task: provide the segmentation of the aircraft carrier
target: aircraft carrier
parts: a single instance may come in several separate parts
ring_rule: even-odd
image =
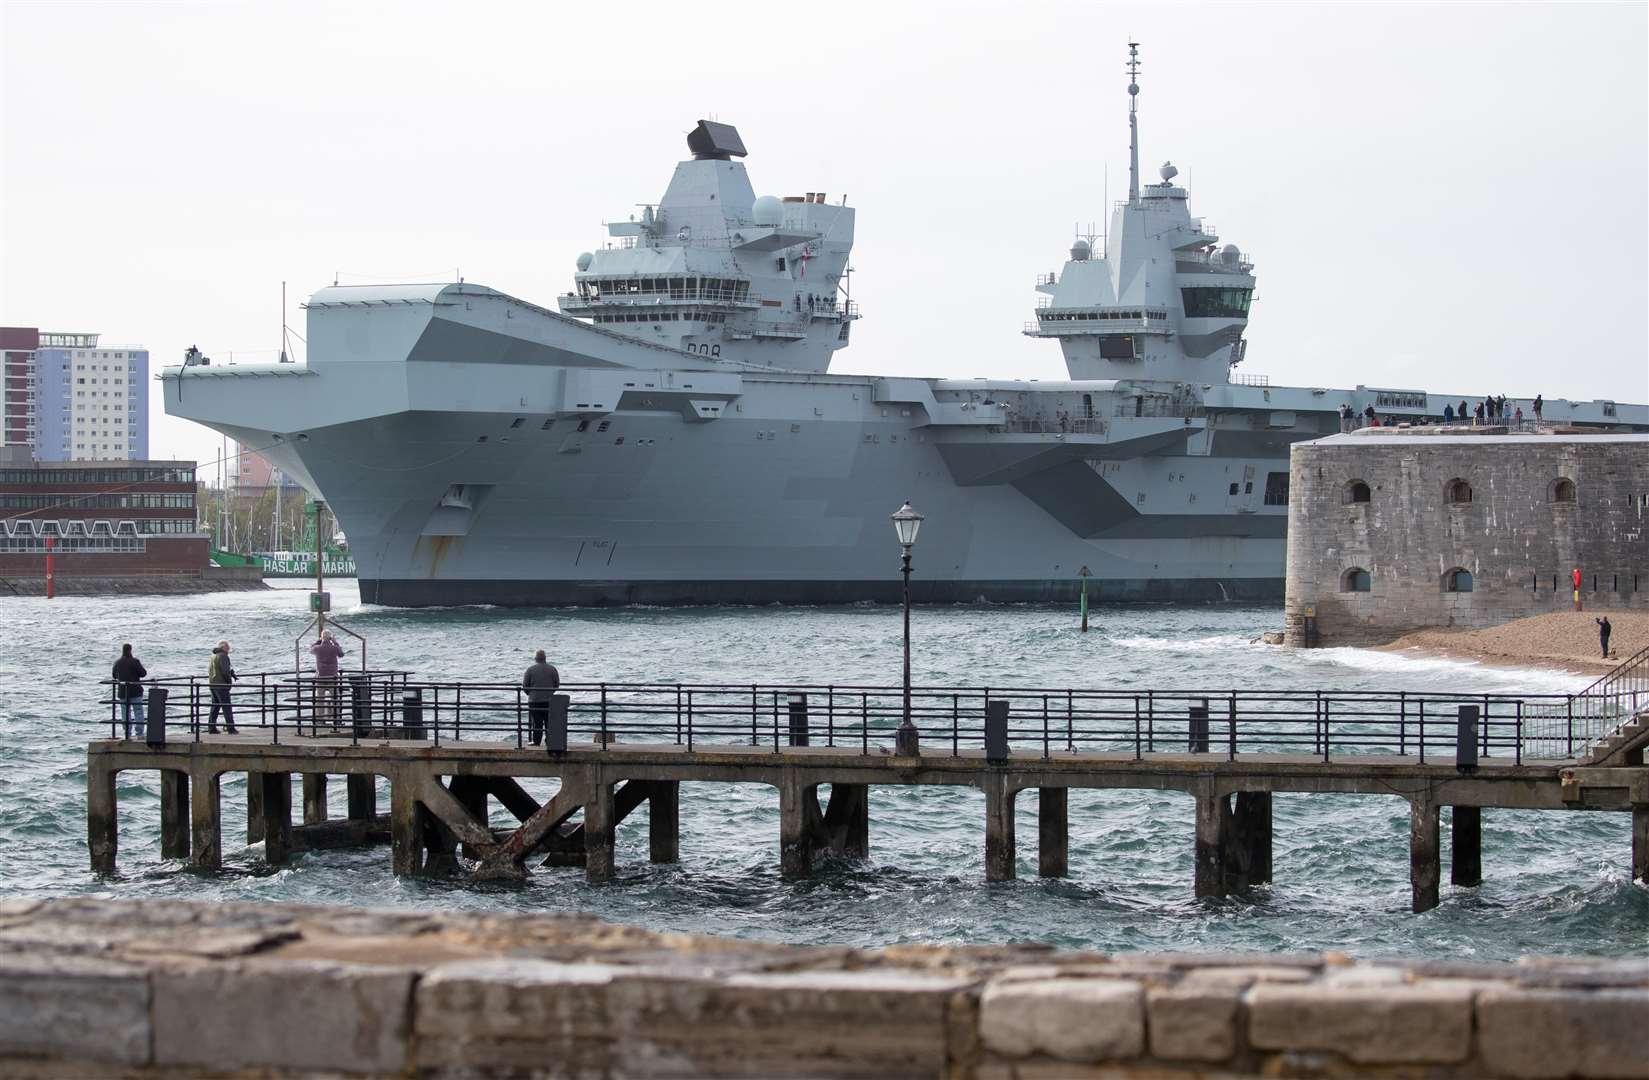
[[[1035,601],[1074,597],[1083,568],[1098,600],[1282,600],[1290,443],[1340,430],[1339,406],[1374,407],[1387,423],[1440,415],[1464,396],[1393,387],[1287,388],[1241,373],[1255,265],[1195,216],[1170,164],[1149,184],[1139,177],[1137,49],[1129,57],[1130,183],[1103,236],[1077,240],[1061,270],[1036,282],[1041,301],[1024,333],[1060,343],[1070,380],[904,378],[832,373],[832,356],[849,344],[860,314],[847,289],[856,210],[821,193],[757,197],[742,160],[747,150],[733,126],[701,120],[660,201],[609,227],[603,247],[582,255],[557,312],[473,283],[323,287],[307,301],[307,362],[221,365],[197,357],[161,372],[168,413],[198,421],[262,453],[328,503],[350,539],[364,601],[394,606],[881,602],[898,598],[900,559],[888,517],[908,498],[924,516],[912,592],[917,601]],[[1546,399],[1545,419],[1568,424],[1649,426],[1649,406]]]

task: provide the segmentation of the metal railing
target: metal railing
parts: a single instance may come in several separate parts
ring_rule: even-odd
[[[1101,417],[1068,416],[1062,419],[1041,417],[1008,416],[999,424],[993,426],[996,430],[1004,432],[1043,434],[1081,434],[1104,435],[1107,430],[1106,421]]]
[[[1526,716],[1526,738],[1532,755],[1568,759],[1583,757],[1598,741],[1611,735],[1626,723],[1649,712],[1649,646],[1626,659],[1613,671],[1576,694],[1567,696],[1561,704],[1541,704]]]
[[[1366,691],[1170,690],[1112,691],[1025,687],[919,687],[912,690],[911,714],[929,756],[983,751],[988,706],[1007,704],[1007,741],[1016,753],[1144,755],[1170,753],[1214,754],[1231,761],[1242,755],[1278,754],[1327,760],[1361,755],[1384,755],[1453,762],[1460,705],[1479,709],[1474,742],[1478,755],[1521,764],[1530,735],[1530,716],[1573,707],[1571,696]],[[691,750],[714,746],[758,747],[776,753],[789,746],[822,746],[866,754],[892,751],[904,708],[901,687],[821,684],[594,683],[566,683],[568,740],[606,750],[615,743],[672,745]],[[420,681],[401,671],[376,671],[326,679],[283,672],[243,676],[231,691],[238,731],[263,733],[274,742],[295,738],[404,739],[434,745],[462,742],[527,746],[534,726],[529,692],[516,683]],[[169,689],[168,727],[182,725],[197,742],[206,728],[212,695],[204,677],[145,681]],[[123,737],[121,706],[108,696],[110,737]]]

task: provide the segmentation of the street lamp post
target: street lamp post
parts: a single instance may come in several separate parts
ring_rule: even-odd
[[[910,660],[910,594],[911,552],[924,516],[914,510],[908,500],[891,517],[902,552],[904,627],[903,703],[902,720],[896,732],[896,753],[901,756],[919,756],[919,732],[912,720]]]

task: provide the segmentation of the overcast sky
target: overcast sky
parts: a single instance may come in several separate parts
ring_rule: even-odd
[[[0,3],[0,321],[148,346],[157,370],[194,342],[215,358],[271,359],[279,338],[281,281],[289,282],[288,319],[303,334],[302,299],[330,281],[469,279],[549,307],[570,284],[577,254],[602,243],[602,223],[659,198],[695,121],[709,115],[740,128],[757,193],[846,195],[858,212],[853,290],[865,313],[836,371],[944,376],[1063,377],[1058,345],[1020,336],[1035,303],[1034,275],[1060,267],[1077,223],[1103,220],[1106,165],[1113,199],[1127,191],[1126,41],[1142,42],[1141,155],[1148,175],[1171,158],[1191,192],[1191,209],[1256,258],[1258,279],[1245,369],[1284,383],[1649,401],[1649,75],[1649,5],[1621,4],[1146,5],[975,3],[276,4]],[[151,454],[215,459],[218,438],[193,424],[162,418],[157,392]]]

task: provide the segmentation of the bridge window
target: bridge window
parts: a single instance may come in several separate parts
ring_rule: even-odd
[[[1450,504],[1460,505],[1471,503],[1473,498],[1471,485],[1466,480],[1457,478],[1448,482],[1445,488],[1445,501]]]
[[[1360,479],[1350,481],[1346,486],[1343,495],[1343,504],[1369,503],[1371,499],[1371,491],[1369,485]]]
[[[1468,593],[1473,591],[1473,576],[1469,570],[1457,567],[1446,572],[1443,577],[1443,591],[1453,593]]]
[[[1345,592],[1369,592],[1371,588],[1371,575],[1369,571],[1359,567],[1353,567],[1345,571],[1341,576],[1340,591]]]
[[[1099,349],[1101,358],[1116,360],[1132,360],[1137,358],[1134,335],[1112,335],[1099,336]]]
[[[1267,476],[1264,495],[1264,505],[1271,506],[1287,506],[1289,497],[1289,474],[1285,471],[1269,472]]]
[[[1566,503],[1571,504],[1576,501],[1576,491],[1574,483],[1567,478],[1558,478],[1552,485],[1550,491],[1550,501],[1554,503]]]
[[[1247,318],[1252,290],[1238,288],[1195,287],[1181,289],[1186,318]]]

